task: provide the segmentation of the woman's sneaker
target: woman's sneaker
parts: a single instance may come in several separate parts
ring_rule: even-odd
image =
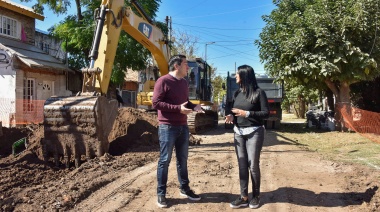
[[[234,201],[230,203],[230,207],[233,208],[237,208],[244,207],[248,206],[248,199],[245,200],[241,197],[240,197]]]
[[[259,197],[255,197],[250,201],[249,206],[250,208],[254,209],[259,207],[260,203],[260,198]]]

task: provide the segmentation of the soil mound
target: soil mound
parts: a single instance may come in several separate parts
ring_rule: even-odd
[[[145,149],[151,149],[151,147],[158,147],[158,124],[157,117],[155,113],[151,113],[141,110],[127,107],[119,109],[119,113],[114,123],[113,127],[109,136],[110,144],[109,153],[116,156],[124,153],[128,151],[128,149],[139,147],[139,151],[143,151]]]
[[[35,202],[44,206],[40,209],[50,208],[46,205],[54,205],[55,208],[63,206],[57,205],[54,199],[60,196],[66,188],[55,189],[55,182],[58,182],[65,178],[68,174],[80,172],[84,169],[93,169],[92,173],[87,176],[82,176],[81,184],[86,184],[86,181],[90,182],[98,172],[104,172],[104,163],[116,170],[126,166],[132,169],[141,166],[158,158],[158,147],[157,128],[158,124],[156,115],[132,108],[121,108],[112,130],[109,136],[110,140],[110,153],[102,157],[93,159],[82,164],[81,168],[77,171],[74,167],[67,169],[62,163],[58,168],[51,163],[46,164],[43,159],[41,142],[44,136],[44,128],[42,124],[38,125],[29,125],[23,128],[3,128],[3,136],[0,137],[0,168],[2,175],[0,186],[1,193],[0,198],[0,210],[5,211],[12,211],[17,203],[26,203],[32,206]],[[12,147],[13,143],[26,136],[27,140],[27,148],[15,157],[12,153]],[[132,152],[147,152],[142,156],[136,156]],[[27,188],[37,186],[37,189],[30,190]],[[81,198],[85,198],[86,195],[82,194]],[[124,155],[120,157],[116,156]]]

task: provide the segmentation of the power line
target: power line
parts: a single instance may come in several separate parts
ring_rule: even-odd
[[[233,11],[218,13],[205,15],[199,16],[188,17],[180,18],[176,18],[179,19],[187,19],[200,18],[214,16],[229,14],[243,11],[254,9],[270,6],[273,6],[273,4],[266,4],[268,5],[264,5],[253,7],[247,8]]]
[[[209,57],[208,58],[209,61],[213,61],[213,60],[227,57],[239,55],[239,58],[241,58],[252,61],[256,61],[260,62],[260,60],[258,59],[253,59],[250,57],[258,58],[258,56],[256,55],[251,54],[247,54],[247,52],[242,52],[235,49],[228,48],[221,45],[214,44],[213,46],[210,46],[210,50],[211,49],[217,50],[215,51],[219,53],[224,53],[224,55],[219,56],[215,56],[213,57],[212,55]],[[228,52],[217,49],[214,47],[221,47],[228,50]]]
[[[175,23],[173,21],[173,25],[177,25],[189,27],[198,28],[208,29],[217,30],[238,30],[247,31],[256,30],[260,30],[263,28],[255,28],[251,29],[245,28],[213,28],[209,27],[195,26],[183,24]]]
[[[228,36],[224,34],[221,34],[213,32],[207,30],[203,30],[191,29],[192,33],[197,32],[201,33],[199,34],[204,34],[210,37],[211,37],[215,38],[211,40],[213,40],[216,42],[220,43],[223,42],[230,42],[228,43],[237,42],[245,42],[249,41],[253,43],[254,41],[254,39],[248,39],[240,37],[232,36]],[[219,40],[223,37],[224,38],[231,38],[234,40]],[[212,39],[206,39],[209,40],[202,43],[207,43],[207,42]],[[185,31],[188,29],[183,29],[181,30]],[[201,40],[203,40],[202,37]]]
[[[219,46],[224,48],[228,50],[237,51],[235,52],[247,55],[250,55],[256,57],[257,57],[257,55],[247,54],[247,52],[244,52],[240,51],[230,48],[223,46],[225,45],[220,45],[216,44],[215,46]]]
[[[225,45],[227,44],[221,45],[218,46],[245,46],[253,44],[254,43],[249,42],[251,43],[245,43],[237,44]],[[214,41],[217,42],[219,41]]]
[[[221,41],[215,40],[216,43],[227,42],[231,43],[234,42],[239,42],[252,41],[252,39],[248,40],[236,40],[230,41],[232,40],[225,41]],[[235,45],[239,45],[241,44],[237,44]],[[251,44],[250,42],[249,44]]]
[[[190,29],[192,32],[197,32],[216,38],[213,40],[222,39],[219,37],[235,38],[235,40],[242,41],[251,41],[254,39],[247,39],[242,37],[230,36],[229,36],[225,34],[216,33],[211,31],[205,30],[200,30],[196,28],[194,29]],[[182,28],[183,31],[188,31],[189,29],[185,29]],[[221,42],[231,42],[229,41],[218,41]],[[242,40],[237,40],[240,39]]]

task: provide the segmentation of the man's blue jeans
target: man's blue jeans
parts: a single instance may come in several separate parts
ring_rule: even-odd
[[[176,160],[177,168],[178,180],[180,184],[180,189],[186,191],[190,190],[189,185],[188,173],[187,164],[188,155],[189,139],[189,130],[187,125],[177,126],[168,125],[160,124],[158,130],[160,149],[160,157],[158,162],[157,175],[157,179],[158,183],[157,188],[157,195],[162,196],[166,196],[166,188],[168,177],[168,169],[171,159],[174,146],[175,148],[177,162]]]

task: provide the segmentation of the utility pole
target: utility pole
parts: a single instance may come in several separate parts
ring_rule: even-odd
[[[204,86],[207,86],[205,87],[211,86],[211,73],[210,72],[208,69],[207,58],[207,45],[210,45],[216,43],[214,42],[208,42],[206,43],[205,44],[205,53],[204,66],[206,71],[205,76],[206,74],[205,79],[205,81],[210,83],[210,84]],[[203,94],[202,94],[204,98],[206,95],[206,89],[203,89]],[[212,103],[212,99],[210,99],[211,101]],[[211,95],[212,97],[212,94]]]
[[[216,43],[214,42],[207,42],[205,45],[205,60],[207,64],[207,45],[210,45]]]

